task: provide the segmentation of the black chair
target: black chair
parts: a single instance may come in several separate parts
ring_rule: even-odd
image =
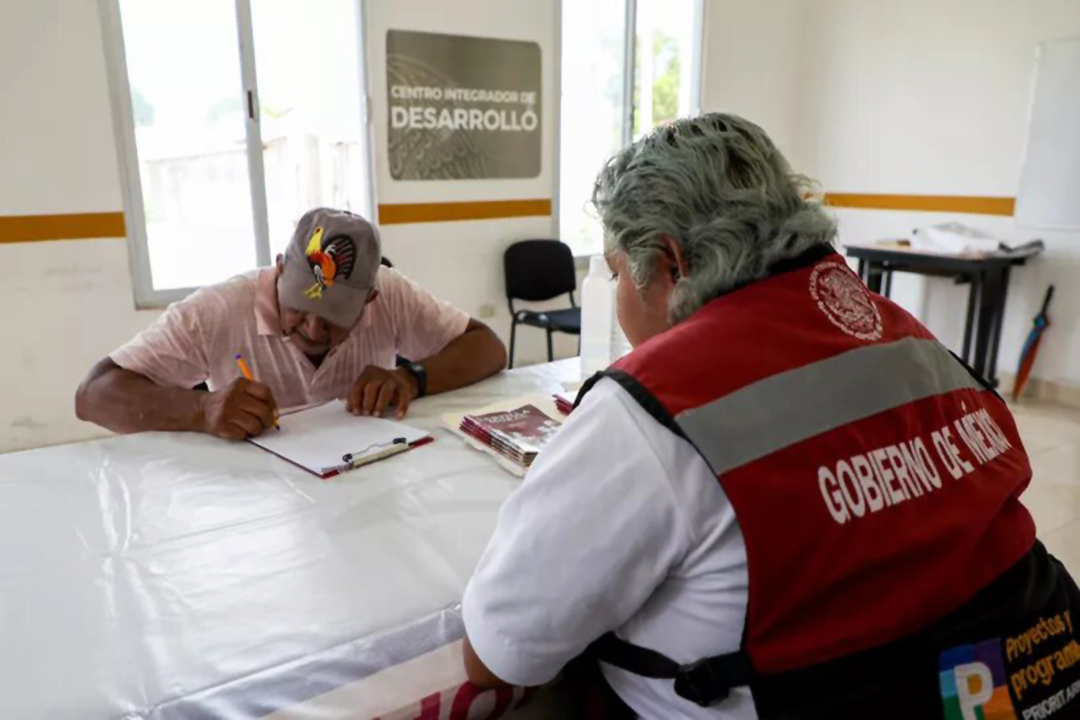
[[[517,325],[521,324],[546,330],[547,336],[548,360],[554,360],[552,334],[558,332],[580,336],[581,328],[581,310],[577,307],[574,295],[577,279],[573,255],[569,247],[558,240],[527,240],[516,243],[507,249],[504,256],[505,280],[509,307],[512,319],[509,367],[513,368]],[[514,301],[540,302],[549,300],[569,293],[571,308],[547,311],[514,310]]]

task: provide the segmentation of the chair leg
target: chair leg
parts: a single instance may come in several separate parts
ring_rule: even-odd
[[[550,328],[547,331],[547,339],[548,359],[549,363],[554,361],[553,346],[553,332]]]
[[[509,357],[508,369],[513,369],[514,365],[514,358],[516,335],[516,329],[518,324],[515,318],[512,322],[511,336],[510,340]]]

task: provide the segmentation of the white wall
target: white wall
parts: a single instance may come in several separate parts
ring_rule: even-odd
[[[375,167],[377,203],[412,203],[555,198],[557,178],[556,165],[557,152],[556,79],[557,2],[553,0],[508,3],[497,0],[396,0],[392,2],[369,1],[365,3],[369,92],[375,128]],[[542,55],[542,171],[535,179],[446,181],[396,181],[391,178],[386,161],[387,113],[385,52],[386,32],[390,28],[538,42]],[[494,305],[496,316],[484,319],[508,342],[510,318],[506,305],[502,263],[503,251],[515,240],[558,237],[557,222],[553,216],[496,220],[392,225],[381,227],[386,254],[406,273],[426,287],[477,317],[483,305]],[[540,330],[524,328],[519,330],[518,363],[546,360],[546,338]],[[563,357],[576,354],[577,339],[558,335],[556,350]],[[566,298],[555,304],[566,306]]]
[[[706,0],[703,43],[702,109],[706,112],[721,111],[741,115],[761,126],[794,164],[798,162],[798,131],[803,111],[801,104],[801,60],[805,42],[804,29],[809,3],[805,0]]]
[[[6,0],[0,8],[0,95],[4,109],[0,116],[0,216],[121,211],[122,206],[97,5],[94,0]],[[151,321],[155,314],[135,312],[125,242],[120,238],[0,245],[0,306],[5,307],[5,337],[0,355],[0,452],[101,435],[101,431],[74,418],[73,392],[91,365]]]
[[[1043,40],[1080,35],[1080,5],[1074,0],[911,0],[899,3],[880,0],[813,0],[804,28],[798,146],[803,169],[833,192],[995,196],[1016,196],[1026,135],[1037,43]],[[1018,227],[1012,218],[938,215],[923,213],[838,210],[842,242],[866,241],[907,235],[913,228],[947,220],[959,220],[1014,241],[1043,237],[1049,250],[1043,258],[1014,273],[999,357],[999,369],[1013,370],[1021,345],[1048,283],[1058,284],[1053,314],[1056,326],[1045,338],[1034,375],[1052,381],[1080,386],[1080,233],[1046,232]],[[897,288],[904,302],[950,346],[959,347],[967,292],[947,281],[906,279]]]
[[[708,0],[706,16],[703,109],[740,113],[766,129],[797,170],[813,177],[825,191],[925,195],[1016,196],[1026,135],[1036,46],[1042,40],[1080,35],[1080,4],[1072,0],[758,0]],[[956,219],[1017,242],[1042,237],[1049,248],[1044,258],[1014,272],[998,367],[1010,371],[1048,283],[1058,284],[1053,314],[1056,327],[1046,336],[1034,375],[1052,381],[1080,386],[1080,233],[1038,231],[1018,227],[1012,218],[838,209],[841,242],[864,242],[906,236],[913,228]],[[893,297],[925,321],[948,345],[960,346],[967,290],[944,280],[897,275]]]

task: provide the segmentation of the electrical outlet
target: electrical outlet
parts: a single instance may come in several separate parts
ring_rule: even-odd
[[[495,317],[495,309],[494,305],[489,304],[485,304],[480,306],[479,313],[479,319],[489,319]]]

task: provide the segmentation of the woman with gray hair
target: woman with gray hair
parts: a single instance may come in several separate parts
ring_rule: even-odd
[[[592,198],[605,228],[607,257],[628,272],[634,288],[648,289],[658,262],[677,258],[685,271],[670,290],[668,320],[672,325],[686,319],[708,301],[741,286],[763,278],[775,263],[798,256],[816,246],[830,246],[836,234],[835,224],[819,205],[809,201],[810,181],[792,173],[784,157],[759,127],[736,117],[717,114],[669,124],[614,156],[598,176]]]
[[[833,250],[834,225],[762,130],[737,116],[714,114],[665,125],[614,156],[598,176],[593,198],[605,226],[608,261],[618,279],[617,312],[634,352],[585,384],[574,413],[501,511],[496,531],[464,596],[466,666],[474,683],[536,685],[550,681],[568,661],[583,654],[598,661],[611,688],[637,714],[652,718],[918,719],[1019,718],[1068,699],[1069,687],[1080,687],[1080,645],[1072,619],[1080,616],[1080,591],[1061,565],[1046,553],[1019,498],[1032,472],[1011,414],[992,388],[960,363],[902,308],[868,290]],[[1041,661],[1055,671],[1028,671]]]

